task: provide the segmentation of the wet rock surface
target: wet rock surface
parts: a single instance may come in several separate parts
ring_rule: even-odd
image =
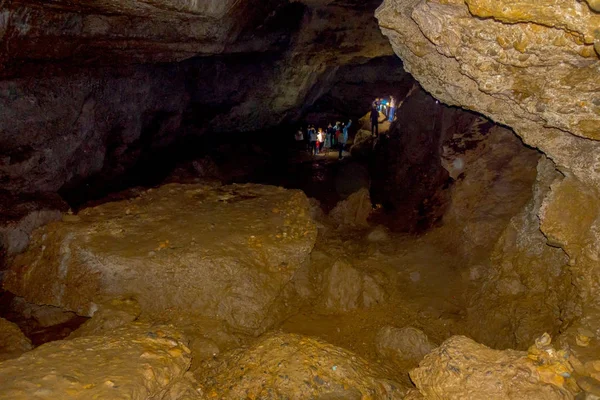
[[[0,398],[13,400],[38,398],[43,399],[76,399],[91,398],[136,399],[161,398],[163,393],[176,381],[182,378],[190,365],[190,355],[184,338],[172,327],[139,323],[135,323],[107,332],[101,336],[93,336],[65,341],[57,341],[43,345],[17,359],[6,361],[0,364]]]
[[[176,316],[180,314],[215,317],[240,330],[250,333],[261,333],[289,312],[283,292],[299,267],[307,260],[315,240],[316,228],[310,216],[308,199],[300,191],[288,191],[281,188],[255,185],[214,186],[173,184],[147,191],[140,197],[86,209],[65,221],[48,225],[36,232],[34,242],[27,252],[17,257],[6,279],[5,287],[35,303],[59,306],[84,315],[92,315],[101,303],[112,298],[128,296],[137,299],[144,314]]]
[[[265,336],[248,348],[238,350],[224,356],[222,362],[200,380],[208,397],[227,399],[253,398],[270,399],[291,398],[306,399],[310,398],[327,399],[362,399],[366,398],[389,399],[402,399],[406,390],[404,386],[386,377],[389,372],[370,364],[365,360],[349,351],[336,347],[317,339],[292,334],[274,333]]]

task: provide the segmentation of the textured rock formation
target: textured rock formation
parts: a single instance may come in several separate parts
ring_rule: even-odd
[[[78,337],[91,336],[99,336],[111,333],[116,329],[126,325],[136,320],[141,313],[141,309],[138,303],[132,299],[121,299],[115,298],[103,304],[99,305],[92,318],[83,323],[78,329],[69,335],[68,339],[73,339]]]
[[[0,193],[0,269],[2,269],[3,258],[12,256],[24,250],[29,243],[31,233],[35,229],[51,221],[61,220],[62,211],[66,211],[67,205],[63,202],[59,196],[53,193],[47,193],[36,195],[22,195],[18,196],[7,193]]]
[[[377,274],[371,274],[361,271],[342,261],[336,261],[331,268],[327,269],[324,273],[323,280],[323,288],[322,299],[324,308],[326,312],[342,313],[361,308],[367,308],[385,302],[387,295],[383,285],[385,278]]]
[[[372,211],[372,206],[368,189],[363,188],[352,194],[346,199],[339,202],[329,215],[340,227],[354,227],[358,228],[363,227],[368,227],[368,218]]]
[[[66,341],[57,341],[43,345],[17,359],[0,363],[0,399],[12,400],[37,398],[42,399],[76,399],[89,398],[135,399],[162,398],[162,394],[175,382],[183,377],[190,365],[190,355],[184,338],[172,328],[165,326],[136,323],[115,330],[102,336],[94,336]]]
[[[541,229],[555,246],[560,246],[568,254],[574,283],[583,306],[585,325],[593,331],[598,330],[597,317],[600,304],[596,295],[600,281],[598,261],[594,248],[599,239],[595,227],[598,219],[600,179],[600,141],[600,102],[598,98],[600,69],[598,57],[600,19],[597,2],[563,1],[488,1],[484,0],[448,1],[386,0],[376,12],[383,33],[389,38],[396,53],[403,59],[406,69],[435,97],[450,105],[457,105],[480,112],[496,121],[511,126],[527,145],[536,147],[545,153],[565,176],[564,180],[555,184],[540,210]]]
[[[547,239],[540,230],[538,214],[544,198],[549,193],[551,183],[561,180],[561,176],[554,168],[553,163],[545,158],[541,158],[537,170],[537,180],[533,188],[533,197],[519,213],[514,216],[505,228],[491,253],[490,267],[482,270],[472,279],[476,292],[471,302],[470,316],[471,320],[470,331],[474,338],[488,345],[503,348],[524,348],[536,337],[547,331],[555,335],[578,314],[576,297],[571,280],[571,274],[567,265],[568,258],[562,249],[547,245]],[[494,332],[493,336],[483,332]]]
[[[171,184],[146,192],[140,197],[86,209],[63,222],[53,223],[35,232],[33,243],[27,251],[15,259],[5,281],[5,288],[34,303],[56,305],[91,317],[100,304],[112,298],[131,297],[138,301],[144,314],[174,318],[180,315],[213,317],[228,322],[231,326],[249,333],[261,333],[289,312],[284,289],[298,268],[307,261],[316,237],[316,228],[309,214],[308,200],[302,193],[269,186],[247,185],[219,187]]]
[[[571,393],[557,384],[546,383],[542,378],[537,368],[533,361],[527,358],[527,353],[512,350],[500,351],[490,349],[463,336],[453,336],[424,358],[418,367],[410,372],[411,379],[426,399],[436,400],[481,399],[574,399]]]
[[[316,339],[290,334],[276,333],[267,335],[248,348],[234,351],[224,356],[222,362],[212,371],[205,371],[202,381],[206,394],[211,398],[227,399],[258,398],[267,400],[284,398],[301,399],[317,398],[322,399],[399,399],[404,397],[405,388],[396,382],[388,379],[386,371],[374,366],[355,354]]]
[[[15,312],[27,319],[33,319],[39,327],[48,327],[61,324],[75,317],[75,313],[56,307],[45,305],[39,305],[28,303],[23,298],[15,297],[11,303],[11,311]]]
[[[511,126],[529,143],[534,144],[546,137],[566,137],[562,130],[582,137],[598,138],[598,108],[597,101],[599,62],[593,46],[600,23],[600,16],[580,2],[567,0],[535,2],[531,1],[504,2],[481,0],[430,2],[415,0],[387,0],[378,10],[376,14],[385,35],[389,37],[396,52],[405,62],[407,68],[427,90],[447,104],[458,105],[482,112],[497,121]],[[559,143],[551,143],[547,149],[553,148]],[[539,132],[533,127],[544,127]]]
[[[471,119],[467,117],[467,124],[460,128],[443,144],[442,163],[444,167],[455,179],[448,193],[449,204],[443,218],[444,225],[460,233],[461,243],[457,243],[457,248],[468,262],[477,263],[487,258],[504,230],[514,216],[520,213],[533,196],[532,187],[535,181],[540,153],[525,147],[516,135],[509,130],[498,126],[491,126],[490,122],[483,119]],[[455,126],[465,122],[455,118]]]
[[[272,29],[282,17],[279,9],[285,9],[285,2],[280,8],[276,1],[209,1],[195,2],[183,0],[174,1],[162,0],[92,1],[83,5],[63,0],[59,0],[45,6],[35,1],[9,1],[4,4],[0,26],[2,50],[0,54],[0,76],[17,73],[20,67],[33,67],[33,62],[83,64],[94,64],[160,62],[177,61],[201,54],[214,54],[239,51],[240,47],[249,47],[257,51],[266,50],[280,38],[282,29]],[[243,35],[246,30],[252,31],[254,35]],[[270,20],[264,17],[271,14]],[[245,46],[239,44],[246,41]]]
[[[3,318],[0,318],[0,361],[18,357],[23,353],[32,349],[31,341],[23,334],[17,325]]]
[[[216,132],[253,131],[297,120],[308,107],[344,80],[356,81],[357,71],[342,71],[343,67],[364,64],[371,59],[392,55],[391,46],[380,33],[372,14],[378,1],[359,2],[317,1],[308,4],[269,1],[179,2],[130,0],[126,2],[98,1],[83,5],[61,0],[45,6],[33,1],[8,1],[0,20],[0,93],[0,182],[5,189],[16,192],[55,191],[64,186],[64,191],[82,190],[81,197],[102,196],[94,188],[121,190],[114,178],[126,176],[132,181],[145,174],[155,176],[150,170],[168,161],[164,149],[184,146],[190,138]],[[397,67],[386,78],[403,82],[408,77]],[[176,64],[138,65],[142,62],[171,61],[189,59]],[[380,72],[390,68],[389,61],[372,69]],[[358,97],[347,89],[342,96]]]
[[[398,328],[390,326],[386,326],[377,333],[376,341],[377,351],[380,356],[396,361],[403,362],[407,361],[413,363],[415,367],[422,359],[437,346],[430,341],[426,334],[420,330],[409,326],[402,328]]]

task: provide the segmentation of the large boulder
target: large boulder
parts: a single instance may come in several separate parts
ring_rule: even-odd
[[[24,335],[17,325],[3,318],[0,318],[0,362],[11,358],[15,358],[32,349],[31,341]]]
[[[0,364],[0,399],[12,400],[29,399],[141,399],[157,398],[175,382],[183,377],[190,365],[190,352],[183,337],[171,327],[138,323],[134,323],[115,330],[103,336],[93,336],[65,341],[55,341],[41,346],[17,359],[6,361]]]
[[[410,372],[410,377],[427,400],[447,400],[478,399],[493,400],[526,399],[530,400],[573,399],[573,395],[560,385],[565,380],[557,372],[551,380],[557,384],[546,383],[540,374],[552,374],[553,366],[537,366],[526,352],[511,350],[500,351],[491,349],[463,336],[454,336],[427,355],[417,368]]]
[[[403,399],[406,388],[394,381],[388,379],[385,371],[349,351],[339,348],[317,339],[293,334],[275,333],[265,336],[248,348],[237,350],[225,355],[221,363],[213,370],[207,373],[203,380],[207,395],[211,398],[228,399],[335,399],[357,400],[362,399]]]
[[[16,257],[3,287],[33,303],[54,305],[88,316],[92,316],[100,304],[113,298],[130,297],[139,301],[142,313],[173,318],[181,315],[213,317],[225,321],[234,328],[252,334],[260,333],[289,313],[284,289],[293,277],[297,269],[307,261],[316,239],[316,227],[309,215],[309,201],[302,192],[260,185],[236,185],[224,187],[172,184],[149,190],[139,197],[86,209],[62,222],[53,223],[35,232],[32,244],[28,251]]]

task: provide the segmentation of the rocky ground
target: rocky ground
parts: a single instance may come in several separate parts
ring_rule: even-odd
[[[492,301],[475,290],[486,277],[485,266],[474,264],[464,255],[471,247],[459,248],[448,233],[454,215],[464,209],[464,202],[454,203],[447,223],[424,234],[397,233],[378,223],[386,210],[374,208],[367,189],[358,189],[325,214],[316,200],[309,201],[302,192],[261,185],[223,185],[213,182],[202,184],[169,184],[155,189],[130,192],[130,197],[86,208],[34,231],[29,249],[15,258],[4,285],[20,296],[11,306],[29,314],[42,324],[58,326],[76,313],[92,317],[63,340],[52,341],[34,349],[14,324],[5,321],[3,357],[9,360],[0,364],[0,398],[79,398],[198,399],[280,398],[409,399],[514,398],[569,399],[579,392],[597,393],[598,361],[591,351],[593,333],[578,333],[580,350],[568,351],[540,336],[553,324],[531,318],[518,345],[530,351],[493,350],[470,339],[478,309],[472,310],[472,300],[478,298],[480,310]],[[475,335],[488,344],[498,336],[498,321],[479,328]],[[504,179],[502,185],[515,188],[515,182]],[[327,165],[333,162],[322,156],[316,161]],[[491,182],[481,176],[470,184]],[[487,239],[498,240],[498,233],[490,232]],[[500,139],[503,132],[490,133]]]

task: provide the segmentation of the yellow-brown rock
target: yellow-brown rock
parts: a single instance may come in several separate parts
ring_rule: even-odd
[[[0,361],[2,361],[20,356],[23,353],[32,349],[31,341],[24,335],[17,325],[3,318],[0,318]]]
[[[376,13],[382,32],[389,38],[396,53],[403,59],[405,68],[435,97],[446,103],[477,111],[496,121],[512,127],[525,143],[544,152],[565,177],[563,181],[554,185],[541,207],[537,207],[541,221],[540,229],[548,238],[551,245],[560,247],[567,253],[571,279],[578,295],[570,300],[581,300],[578,306],[562,304],[555,308],[555,316],[565,309],[578,310],[586,329],[597,332],[599,325],[595,317],[600,309],[597,293],[600,286],[600,266],[597,247],[599,217],[597,212],[600,187],[600,54],[598,1],[554,0],[533,1],[487,0],[385,0]],[[535,274],[527,272],[529,283],[541,288],[533,279]],[[539,263],[537,273],[547,274]],[[555,277],[563,273],[552,267]]]
[[[234,351],[224,356],[220,364],[212,371],[205,371],[201,380],[207,397],[222,399],[261,399],[265,400],[290,399],[403,399],[406,388],[394,381],[387,379],[386,371],[368,362],[352,352],[339,348],[317,339],[293,334],[274,333],[265,336],[248,348]]]
[[[574,0],[548,1],[469,1],[472,13],[493,18],[476,18],[461,1],[386,0],[376,13],[384,35],[389,37],[396,52],[404,61],[406,67],[424,87],[436,97],[449,104],[462,106],[485,114],[495,120],[511,126],[527,142],[540,147],[545,152],[565,153],[568,149],[560,149],[558,141],[574,141],[562,132],[568,132],[582,137],[599,138],[600,107],[598,98],[600,64],[591,39],[600,26],[600,17],[580,2]]]
[[[143,399],[156,398],[183,377],[190,365],[190,355],[184,338],[171,327],[135,323],[119,328],[104,336],[94,336],[64,341],[55,341],[41,346],[17,359],[7,361],[0,363],[0,399],[6,400],[45,399],[49,400],[64,399]]]
[[[340,227],[353,227],[355,228],[368,227],[368,219],[372,211],[372,206],[368,188],[363,188],[351,194],[348,198],[339,202],[329,215]]]
[[[538,368],[533,360],[529,359],[526,352],[510,350],[502,351],[491,349],[463,336],[454,336],[427,355],[417,368],[410,372],[411,379],[427,400],[461,400],[465,399],[480,400],[490,400],[529,399],[534,400],[565,399],[574,399],[573,395],[559,384],[562,380],[557,379],[557,384],[546,383],[540,374],[545,368]]]
[[[92,316],[100,304],[114,298],[132,298],[138,302],[143,314],[175,318],[180,315],[213,317],[226,322],[234,328],[253,334],[262,332],[288,314],[290,306],[286,301],[284,290],[298,268],[307,261],[316,238],[316,227],[309,214],[309,201],[303,193],[270,186],[252,185],[215,186],[170,184],[145,192],[139,197],[86,209],[68,220],[51,224],[35,232],[29,250],[15,259],[4,283],[6,288],[33,303],[55,305],[88,316]]]

